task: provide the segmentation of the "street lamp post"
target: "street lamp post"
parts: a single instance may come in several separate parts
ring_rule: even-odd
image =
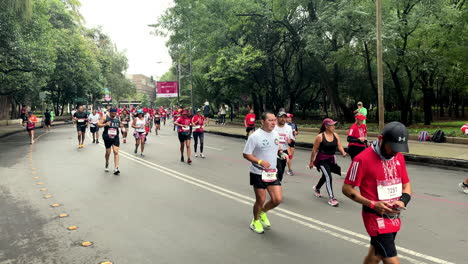
[[[383,131],[384,125],[384,101],[383,78],[383,72],[382,49],[382,0],[376,0],[376,10],[377,46],[377,72],[378,94],[378,110],[379,132]]]

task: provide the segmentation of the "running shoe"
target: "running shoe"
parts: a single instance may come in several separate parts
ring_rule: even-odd
[[[134,151],[135,154],[137,154],[138,150],[138,146],[137,146]]]
[[[96,144],[99,144],[99,140],[96,140]]]
[[[142,152],[141,155],[140,153],[141,157],[145,157],[145,156]]]
[[[108,169],[109,164],[106,164],[105,167],[105,171],[108,172],[109,172],[109,167]]]
[[[463,182],[459,184],[459,186],[462,192],[465,192],[463,193],[468,194],[468,188]]]
[[[96,141],[94,138],[92,143],[95,143]]]
[[[260,215],[260,221],[263,227],[268,228],[272,227],[271,226],[271,224],[268,218],[266,213],[265,212],[261,212]]]
[[[293,170],[289,170],[285,173],[289,176],[293,176],[294,175],[292,171]]]
[[[335,198],[331,198],[328,202],[328,204],[331,206],[336,207],[340,204],[339,203]]]
[[[316,186],[313,186],[314,194],[315,196],[319,198],[322,197],[322,196],[319,189],[316,189]]]
[[[262,234],[264,233],[264,229],[260,221],[261,220],[255,220],[253,219],[250,225],[250,229],[258,234]]]
[[[201,158],[206,158],[206,157],[202,152],[200,155]]]
[[[189,165],[193,162],[192,161],[191,159],[188,159],[187,162]]]
[[[180,161],[182,162],[186,161],[184,159],[184,155],[183,157],[182,155]]]
[[[113,173],[114,175],[118,175],[120,172],[118,168],[115,168]]]
[[[198,154],[196,152],[195,154],[195,158],[198,158]]]
[[[79,143],[78,148],[81,148],[81,145]]]

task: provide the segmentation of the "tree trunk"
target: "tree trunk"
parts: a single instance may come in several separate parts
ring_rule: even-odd
[[[364,53],[366,61],[367,74],[368,76],[369,82],[374,93],[377,99],[378,95],[378,91],[376,86],[374,80],[372,72],[372,68],[370,54],[368,47],[367,42],[364,41],[364,45],[365,51]]]

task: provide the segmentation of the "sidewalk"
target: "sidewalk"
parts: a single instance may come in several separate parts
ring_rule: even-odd
[[[434,163],[435,165],[450,166],[455,166],[463,168],[468,168],[468,146],[463,144],[436,143],[430,142],[421,142],[413,140],[409,140],[409,153],[404,155],[408,161],[411,161],[425,163]],[[231,125],[222,126],[216,125],[210,125],[205,128],[206,132],[211,133],[242,138],[245,137],[245,128],[239,126]],[[317,134],[318,133],[307,132],[303,131],[297,136],[296,143],[297,146],[307,148],[312,148],[312,144]],[[344,148],[347,148],[347,135],[339,135]],[[376,140],[376,137],[369,137],[369,140]]]
[[[15,125],[1,126],[0,127],[0,138],[3,138],[10,135],[21,132],[26,131],[26,129],[19,124],[13,124]],[[72,124],[69,122],[61,121],[57,121],[52,123],[52,127],[61,125]],[[42,126],[40,124],[40,122],[37,122],[38,126],[35,128],[42,128]]]

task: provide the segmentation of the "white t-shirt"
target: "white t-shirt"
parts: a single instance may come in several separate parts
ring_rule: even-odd
[[[99,121],[101,116],[97,113],[95,115],[91,114],[90,114],[88,118],[91,123],[93,124],[97,124]]]
[[[282,127],[280,127],[277,125],[274,130],[275,131],[278,133],[280,138],[279,139],[282,151],[283,150],[287,150],[288,148],[288,140],[290,139],[295,140],[295,136],[294,138],[292,127],[286,124]]]
[[[270,168],[272,169],[276,168],[277,160],[277,155],[279,147],[279,136],[277,132],[273,131],[268,133],[262,129],[258,129],[249,137],[243,151],[244,154],[250,154],[254,156],[259,159],[269,162],[271,164]],[[262,175],[262,168],[260,165],[252,163],[250,167],[250,172],[258,175]]]

